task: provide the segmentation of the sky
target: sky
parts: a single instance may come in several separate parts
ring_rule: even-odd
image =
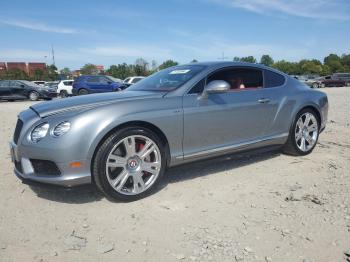
[[[187,63],[194,59],[201,61],[211,61],[221,59],[231,60],[236,56],[240,57],[252,55],[259,59],[264,54],[269,54],[276,60],[285,59],[291,61],[315,58],[321,60],[330,53],[342,54],[350,52],[350,0],[180,0],[116,1],[108,0],[92,1],[86,0],[62,1],[24,1],[13,0],[1,2],[0,7],[0,61],[46,62],[52,64],[51,45],[54,49],[57,68],[68,67],[73,70],[78,69],[87,63],[100,64],[107,66],[120,63],[134,63],[136,59],[142,57],[150,62],[154,60],[159,64],[168,59],[172,59],[181,63]]]

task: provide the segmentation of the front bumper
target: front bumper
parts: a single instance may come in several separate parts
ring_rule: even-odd
[[[62,140],[51,139],[48,137],[46,141],[43,140],[36,144],[29,143],[27,137],[32,128],[42,119],[33,111],[29,109],[20,114],[14,135],[13,141],[9,142],[12,161],[15,167],[14,170],[15,174],[22,179],[32,181],[69,187],[91,183],[90,160],[84,159],[85,153],[73,143],[62,143]],[[79,167],[70,165],[73,162],[81,162]]]
[[[40,98],[47,99],[49,99],[57,97],[57,92],[55,91],[47,90],[43,90],[39,92]]]
[[[33,160],[30,155],[21,155],[19,148],[14,142],[10,142],[10,147],[11,157],[14,164],[14,174],[22,180],[30,180],[36,182],[50,184],[67,187],[70,187],[87,184],[91,183],[91,174],[82,168],[82,170],[76,170],[76,168],[71,168],[68,163],[55,163],[59,171],[58,173],[54,173],[48,170],[48,173],[42,172],[39,173],[33,165]],[[80,161],[83,166],[88,164],[87,161]],[[48,157],[47,155],[43,155],[42,158],[44,162]],[[38,154],[36,152],[35,158],[38,158]]]

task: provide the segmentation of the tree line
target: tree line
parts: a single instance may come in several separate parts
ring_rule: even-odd
[[[233,61],[247,62],[254,63],[259,63],[276,69],[291,75],[308,75],[312,74],[319,75],[329,75],[338,72],[350,72],[350,54],[344,54],[340,56],[336,54],[330,54],[321,61],[316,59],[303,59],[298,62],[292,62],[284,60],[275,61],[270,55],[262,55],[259,61],[253,56],[241,57],[234,57]],[[147,76],[152,74],[157,71],[173,66],[178,65],[178,62],[170,59],[165,61],[158,66],[156,61],[149,62],[142,58],[138,58],[134,64],[130,64],[124,63],[112,65],[106,70],[104,72],[100,72],[94,64],[87,64],[82,67],[80,71],[81,74],[107,74],[120,79],[124,79],[130,76]],[[0,75],[0,79],[12,79],[35,80],[53,81],[62,78],[71,77],[72,73],[70,69],[66,67],[59,71],[59,73],[55,65],[48,65],[45,70],[36,69],[31,76],[19,69],[11,69],[4,72]],[[192,63],[199,62],[195,59],[192,59]]]

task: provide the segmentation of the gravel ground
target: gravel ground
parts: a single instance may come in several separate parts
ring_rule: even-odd
[[[350,253],[350,113],[350,88],[323,89],[329,96],[330,108],[327,128],[320,136],[319,143],[312,154],[304,157],[294,157],[275,152],[229,156],[182,166],[169,170],[159,191],[146,199],[131,203],[111,203],[92,187],[77,188],[70,191],[32,187],[22,184],[13,174],[8,145],[12,135],[18,113],[29,106],[31,102],[0,102],[0,197],[0,261],[283,261],[346,261],[346,252]]]

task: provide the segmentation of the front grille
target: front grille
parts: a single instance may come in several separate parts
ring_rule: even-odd
[[[34,174],[40,176],[60,176],[61,174],[60,170],[54,162],[48,160],[44,160],[30,159],[32,165],[34,170]]]
[[[18,119],[17,122],[15,130],[13,139],[15,144],[19,143],[18,142],[19,137],[23,126],[23,124],[22,120]]]

